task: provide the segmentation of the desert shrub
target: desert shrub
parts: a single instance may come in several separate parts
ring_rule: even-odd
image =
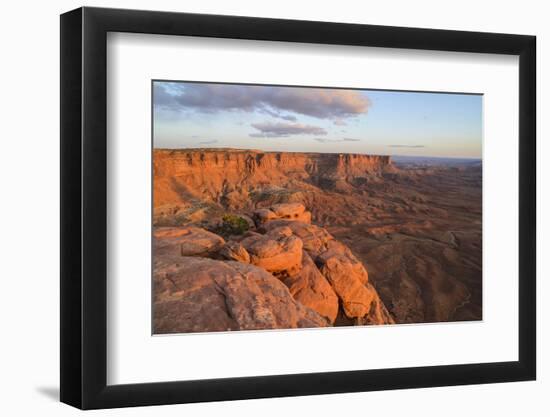
[[[249,230],[249,225],[247,221],[243,218],[239,216],[231,214],[225,214],[222,218],[222,222],[217,228],[216,232],[224,236],[235,235],[240,235],[244,233]]]

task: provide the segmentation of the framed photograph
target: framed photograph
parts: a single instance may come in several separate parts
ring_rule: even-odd
[[[92,8],[81,8],[61,15],[61,401],[85,409],[534,380],[536,375],[535,37],[531,36],[242,17]]]

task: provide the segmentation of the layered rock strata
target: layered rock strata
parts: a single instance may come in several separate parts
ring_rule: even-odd
[[[361,182],[394,170],[390,156],[354,154],[335,154],[275,152],[263,152],[251,150],[218,149],[214,150],[200,149],[191,149],[173,150],[155,149],[153,157],[154,192],[154,206],[159,207],[174,204],[183,203],[190,198],[208,198],[222,203],[227,206],[236,206],[249,197],[249,193],[257,188],[285,186],[294,181],[301,181],[317,185],[338,187],[347,182]]]

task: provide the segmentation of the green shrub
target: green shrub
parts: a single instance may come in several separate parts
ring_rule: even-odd
[[[230,214],[225,214],[222,218],[222,223],[219,227],[217,232],[222,235],[226,236],[233,235],[240,235],[244,233],[249,230],[249,225],[247,221],[243,218],[239,216]]]

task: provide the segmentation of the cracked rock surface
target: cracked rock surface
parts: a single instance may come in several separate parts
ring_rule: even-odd
[[[367,270],[345,245],[338,241],[324,229],[289,217],[298,219],[310,216],[302,204],[278,204],[270,213],[271,220],[264,220],[256,231],[249,231],[239,236],[230,236],[227,241],[214,233],[195,226],[159,228],[154,234],[154,333],[212,332],[224,331],[325,327],[334,325],[338,315],[345,315],[348,320],[355,320],[354,324],[388,324],[394,322],[373,286],[369,283]]]

